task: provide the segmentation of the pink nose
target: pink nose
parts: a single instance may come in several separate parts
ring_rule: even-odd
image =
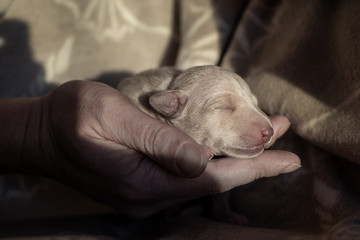
[[[263,124],[256,123],[258,124],[253,124],[248,127],[246,132],[244,133],[240,136],[247,144],[247,146],[251,147],[256,146],[268,144],[272,137],[274,132],[272,126],[267,123],[261,123]]]
[[[273,130],[270,126],[265,128],[264,128],[261,130],[263,143],[265,143],[269,142],[271,138],[273,135]]]

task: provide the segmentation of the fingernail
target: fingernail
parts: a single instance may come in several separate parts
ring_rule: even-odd
[[[205,152],[206,157],[207,156],[206,158],[208,158],[205,160],[209,161],[216,155],[211,149],[205,146],[202,146]]]
[[[198,147],[194,146],[194,144],[186,143],[180,147],[176,153],[176,165],[181,174],[182,174],[189,177],[194,177],[200,175],[207,161],[203,158],[207,158],[211,156],[203,156],[203,155]]]
[[[208,154],[207,162],[208,161],[212,160],[215,155],[215,153],[211,152]]]
[[[290,164],[283,169],[282,169],[281,173],[289,173],[294,171],[302,167],[302,165],[296,163],[292,163]]]

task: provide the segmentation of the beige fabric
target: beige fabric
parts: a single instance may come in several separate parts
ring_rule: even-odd
[[[329,4],[323,1],[284,1],[270,9],[260,1],[252,1],[256,7],[250,8],[245,14],[237,29],[231,45],[222,65],[238,72],[245,77],[258,98],[263,109],[271,114],[280,113],[289,117],[297,133],[304,138],[328,151],[360,164],[360,84],[359,77],[360,55],[359,14],[360,2],[354,1],[347,1]],[[261,12],[268,11],[266,15]]]
[[[173,20],[174,2],[166,0],[132,1],[96,0],[86,1],[68,0],[64,1],[60,0],[55,1],[41,0],[15,0],[6,14],[3,25],[14,23],[22,25],[21,31],[11,34],[24,38],[23,45],[27,44],[33,61],[40,64],[44,72],[43,81],[59,84],[74,79],[93,79],[102,74],[111,73],[111,74],[127,72],[131,73],[165,64],[173,63],[167,57],[168,46],[172,45],[173,38]]]
[[[199,0],[195,1],[191,0],[186,0],[182,1],[178,1],[179,6],[180,46],[175,65],[178,69],[185,69],[193,66],[204,65],[217,65],[231,33],[238,17],[246,4],[246,1],[232,0],[221,1],[203,0]]]
[[[12,2],[12,0],[4,0],[0,2],[0,21],[1,19],[11,4]]]

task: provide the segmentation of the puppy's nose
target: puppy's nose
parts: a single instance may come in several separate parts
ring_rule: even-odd
[[[261,130],[263,143],[268,143],[271,139],[272,135],[273,137],[273,133],[274,133],[272,128],[271,127],[268,127],[264,128]]]

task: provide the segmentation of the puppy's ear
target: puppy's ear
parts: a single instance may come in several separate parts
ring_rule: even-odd
[[[150,105],[158,112],[165,116],[167,118],[174,118],[178,117],[181,113],[187,101],[187,97],[185,93],[183,91],[177,90],[166,90],[155,93],[151,97],[150,95],[149,101]]]

